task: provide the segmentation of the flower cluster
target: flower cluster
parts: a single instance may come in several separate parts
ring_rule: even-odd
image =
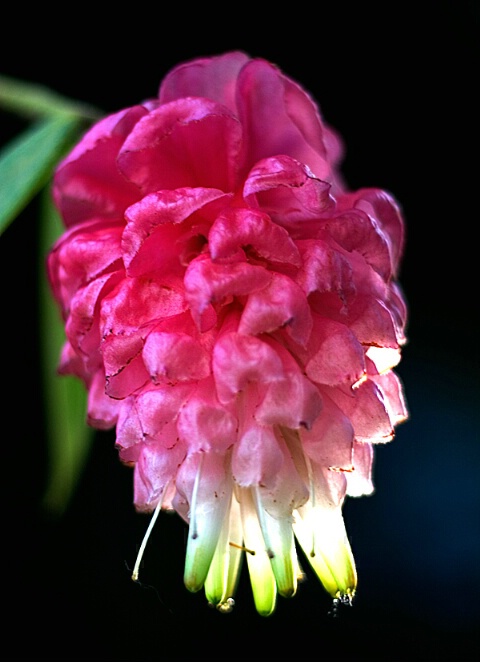
[[[392,439],[395,426],[407,416],[401,385],[394,371],[405,336],[406,307],[396,279],[403,246],[403,222],[397,202],[386,192],[372,188],[349,192],[340,175],[341,140],[323,120],[310,95],[270,63],[236,51],[179,65],[164,78],[157,97],[104,118],[92,127],[56,170],[52,195],[67,229],[49,254],[48,271],[53,293],[64,314],[66,337],[59,370],[82,378],[88,390],[88,422],[97,429],[115,428],[120,459],[134,467],[134,503],[139,512],[173,509],[189,524],[184,580],[189,591],[205,590],[208,601],[226,612],[231,607],[243,557],[247,561],[256,609],[265,616],[273,612],[277,595],[293,596],[301,570],[297,552],[301,548],[328,592],[337,600],[351,601],[356,587],[356,572],[341,513],[345,495],[371,494],[373,446]]]

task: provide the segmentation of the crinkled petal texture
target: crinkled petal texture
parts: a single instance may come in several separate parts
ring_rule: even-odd
[[[371,494],[374,445],[392,439],[395,426],[408,416],[401,383],[394,372],[405,338],[406,306],[396,279],[403,249],[403,222],[400,207],[388,193],[374,188],[348,192],[338,170],[343,147],[334,130],[327,126],[311,96],[269,62],[232,52],[179,65],[162,81],[157,98],[109,116],[93,126],[55,172],[53,195],[67,230],[52,249],[47,263],[52,289],[65,320],[66,340],[59,370],[81,377],[88,389],[88,422],[100,429],[115,427],[120,459],[134,467],[134,499],[137,510],[175,509],[189,524],[184,581],[189,590],[205,589],[208,600],[225,612],[231,608],[243,556],[247,559],[256,609],[264,616],[274,612],[277,595],[294,596],[301,573],[297,553],[300,546],[326,589],[336,599],[350,601],[356,589],[356,570],[341,514],[345,495]]]

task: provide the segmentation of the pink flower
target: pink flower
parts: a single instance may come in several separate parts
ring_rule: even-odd
[[[174,508],[189,525],[184,582],[192,592],[205,588],[208,601],[227,612],[232,606],[242,555],[246,556],[257,611],[267,616],[275,609],[276,595],[293,596],[301,572],[295,547],[299,543],[327,591],[336,599],[349,602],[356,590],[356,570],[341,514],[345,496],[372,493],[373,445],[392,440],[395,426],[408,416],[400,382],[394,371],[404,339],[406,308],[396,278],[403,247],[403,221],[398,205],[388,193],[374,188],[348,192],[338,169],[343,150],[337,134],[326,125],[310,95],[271,64],[236,51],[179,65],[161,82],[158,97],[110,116],[95,124],[55,172],[53,196],[67,228],[51,252],[48,263],[50,282],[65,319],[66,339],[59,371],[80,376],[89,391],[88,422],[99,429],[115,427],[120,459],[134,467],[134,502],[141,513]]]

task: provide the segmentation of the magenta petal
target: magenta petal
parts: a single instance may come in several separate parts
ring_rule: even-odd
[[[54,177],[53,193],[55,202],[68,226],[96,217],[112,218],[122,220],[123,210],[138,198],[138,188],[119,173],[116,163],[118,153],[125,139],[135,125],[148,112],[141,106],[135,106],[105,118],[92,127],[66,159],[59,166]]]
[[[121,236],[123,229],[123,225],[93,220],[75,226],[68,231],[57,241],[48,257],[48,271],[55,295],[59,301],[67,304],[78,289],[103,274],[123,267],[121,247]]]
[[[238,102],[239,113],[247,139],[247,162],[254,163],[262,158],[285,154],[292,157],[302,163],[307,163],[315,176],[322,179],[328,179],[332,172],[323,135],[324,130],[316,106],[307,94],[298,85],[281,74],[276,67],[265,61],[255,58],[245,65],[240,72],[238,80]],[[272,108],[275,108],[275,122],[272,122]]]
[[[114,335],[137,334],[144,327],[152,326],[157,320],[184,312],[187,306],[182,291],[172,284],[157,281],[152,278],[132,278],[123,280],[119,287],[103,300],[101,312],[101,331],[104,337],[114,334]]]
[[[236,176],[236,164],[240,147],[242,130],[238,121],[227,108],[207,99],[189,97],[170,102],[152,111],[138,122],[126,140],[118,156],[119,167],[124,176],[136,184],[145,195],[163,189],[174,189],[182,187],[200,187],[215,188],[227,191],[232,190]]]
[[[215,101],[228,107],[231,111],[236,111],[236,80],[241,69],[250,59],[244,52],[234,51],[210,58],[199,58],[180,65],[171,70],[162,81],[159,92],[160,103],[167,103],[182,97],[204,97]]]
[[[232,208],[217,217],[210,230],[208,238],[212,259],[229,257],[236,253],[238,249],[248,246],[252,248],[262,257],[273,262],[280,262],[300,266],[300,256],[297,248],[287,231],[271,221],[268,215],[250,208]]]
[[[180,268],[180,263],[176,242],[186,230],[175,226],[183,222],[208,204],[227,197],[223,192],[216,189],[198,188],[182,188],[180,189],[159,191],[146,196],[126,210],[125,215],[127,221],[122,240],[122,247],[124,252],[125,265],[130,275],[137,275],[151,271],[166,271]]]
[[[260,207],[263,211],[268,213],[275,222],[301,234],[306,221],[315,220],[333,207],[334,202],[330,194],[331,184],[316,178],[306,166],[285,155],[279,155],[259,161],[251,170],[246,179],[243,191],[244,197],[254,206]],[[301,226],[297,227],[300,222]]]
[[[392,274],[392,266],[388,239],[376,221],[359,210],[351,210],[327,221],[324,226],[328,233],[337,244],[349,252],[355,251],[363,256],[367,263],[387,281]]]
[[[192,261],[186,271],[184,279],[186,298],[196,316],[200,316],[210,303],[220,302],[227,297],[245,295],[262,288],[270,281],[271,275],[266,269],[260,266],[252,265],[245,261],[219,262],[213,262],[207,255],[203,255]]]

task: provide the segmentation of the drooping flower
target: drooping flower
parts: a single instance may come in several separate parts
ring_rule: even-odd
[[[174,509],[189,525],[184,581],[191,592],[204,588],[209,602],[228,612],[233,602],[242,559],[246,557],[256,608],[264,616],[273,612],[277,595],[294,596],[301,571],[298,553],[301,548],[329,594],[337,600],[351,601],[356,589],[356,569],[341,513],[345,496],[371,494],[374,445],[393,439],[395,425],[408,417],[401,384],[394,371],[405,339],[406,306],[396,279],[404,243],[401,209],[389,193],[373,188],[350,192],[339,173],[342,141],[325,122],[310,95],[272,64],[237,51],[180,64],[163,79],[157,97],[107,117],[95,124],[55,171],[53,196],[67,229],[49,254],[48,270],[53,292],[64,315],[66,338],[59,371],[80,377],[88,390],[88,423],[102,430],[115,427],[120,459],[134,467],[134,503],[140,513]]]

